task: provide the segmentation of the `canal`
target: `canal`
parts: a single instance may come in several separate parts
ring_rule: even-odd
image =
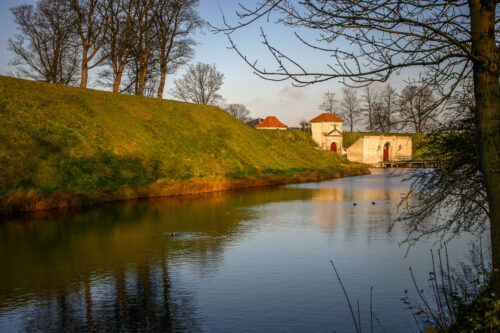
[[[334,261],[347,291],[353,302],[359,299],[361,319],[364,331],[369,332],[370,304],[370,287],[373,287],[373,309],[380,323],[375,323],[375,332],[416,332],[411,314],[401,300],[407,288],[414,296],[409,267],[413,269],[420,287],[428,289],[427,274],[432,269],[429,249],[440,247],[436,238],[425,238],[409,250],[400,244],[405,238],[405,230],[399,226],[388,232],[388,227],[397,214],[401,194],[408,190],[409,184],[402,181],[403,177],[377,168],[371,175],[239,192],[116,203],[84,210],[46,213],[7,219],[0,224],[0,332],[56,331],[294,332],[353,332],[354,328],[347,303],[330,263]],[[477,239],[468,234],[449,242],[450,263],[467,262],[469,245]]]

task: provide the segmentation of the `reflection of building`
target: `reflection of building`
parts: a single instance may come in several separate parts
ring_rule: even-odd
[[[321,202],[343,202],[344,200],[344,188],[328,187],[326,188],[321,188],[315,189],[314,193],[313,191],[312,201]]]
[[[324,150],[331,150],[335,152],[341,153],[343,148],[343,140],[342,136],[343,128],[343,124],[344,120],[332,114],[327,113],[323,113],[310,121],[311,123],[312,139]]]
[[[382,169],[375,169],[372,176],[338,182],[326,182],[324,186],[314,188],[311,200],[314,204],[313,208],[309,213],[310,218],[314,226],[324,229],[333,230],[339,228],[346,228],[355,224],[360,225],[366,221],[392,221],[392,215],[395,208],[394,205],[388,205],[389,202],[399,202],[401,198],[407,191],[407,184],[401,183],[400,177],[394,177]],[[383,228],[387,224],[383,224]]]
[[[288,127],[277,119],[277,118],[273,116],[269,116],[257,125],[255,125],[255,128],[260,129],[275,129],[286,130]]]
[[[347,156],[349,160],[362,163],[373,164],[385,161],[391,161],[412,160],[412,140],[410,136],[369,136],[365,136],[359,139],[347,149]]]

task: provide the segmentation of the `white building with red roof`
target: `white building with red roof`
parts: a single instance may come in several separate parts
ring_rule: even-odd
[[[342,155],[343,149],[343,124],[344,120],[333,114],[328,113],[324,113],[310,120],[311,124],[312,139],[318,144],[321,149],[326,150],[331,150],[336,152]]]
[[[254,127],[257,129],[274,129],[285,130],[289,127],[288,126],[284,124],[275,117],[273,116],[269,116],[261,122]]]

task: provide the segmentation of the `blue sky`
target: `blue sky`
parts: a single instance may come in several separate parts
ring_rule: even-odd
[[[332,80],[328,82],[302,88],[293,87],[291,82],[273,82],[264,80],[256,76],[252,71],[234,51],[228,49],[229,43],[226,37],[222,34],[213,34],[207,29],[196,35],[194,39],[198,42],[194,62],[199,61],[216,65],[219,71],[224,72],[225,78],[221,93],[228,103],[240,103],[245,105],[250,109],[252,117],[264,117],[273,114],[289,126],[297,126],[301,119],[311,119],[320,113],[318,106],[321,102],[322,95],[327,91],[335,92],[339,98],[342,84]],[[270,23],[261,22],[235,34],[234,39],[240,48],[253,59],[257,59],[268,69],[274,69],[260,38],[259,39],[261,25],[273,43],[287,50],[287,53],[296,56],[311,68],[322,68],[329,59],[315,54],[310,50],[301,47],[293,35],[293,31]],[[16,33],[16,28],[9,10],[11,7],[25,3],[35,4],[37,0],[0,0],[0,75],[5,75],[14,71],[14,67],[7,65],[12,58],[12,53],[8,51],[8,39]],[[235,19],[234,11],[237,7],[237,0],[200,0],[199,12],[202,18],[218,26],[221,22],[220,6],[229,19]],[[167,92],[171,85],[175,75],[167,80]],[[185,69],[181,69],[176,75],[181,76]],[[172,98],[167,94],[166,98]]]

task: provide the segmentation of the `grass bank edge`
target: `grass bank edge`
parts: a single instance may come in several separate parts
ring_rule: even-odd
[[[314,169],[298,171],[292,170],[280,170],[274,173],[269,173],[244,177],[230,178],[223,177],[209,178],[197,178],[181,181],[160,180],[148,185],[132,188],[128,186],[122,186],[115,190],[106,189],[89,191],[58,191],[48,195],[43,195],[32,191],[25,193],[14,191],[5,196],[0,202],[0,214],[6,214],[20,212],[40,211],[60,208],[79,207],[86,207],[110,202],[132,200],[146,198],[165,197],[193,195],[250,188],[273,186],[289,184],[320,181],[345,177],[365,175],[370,173],[369,169],[360,163],[336,168]]]

